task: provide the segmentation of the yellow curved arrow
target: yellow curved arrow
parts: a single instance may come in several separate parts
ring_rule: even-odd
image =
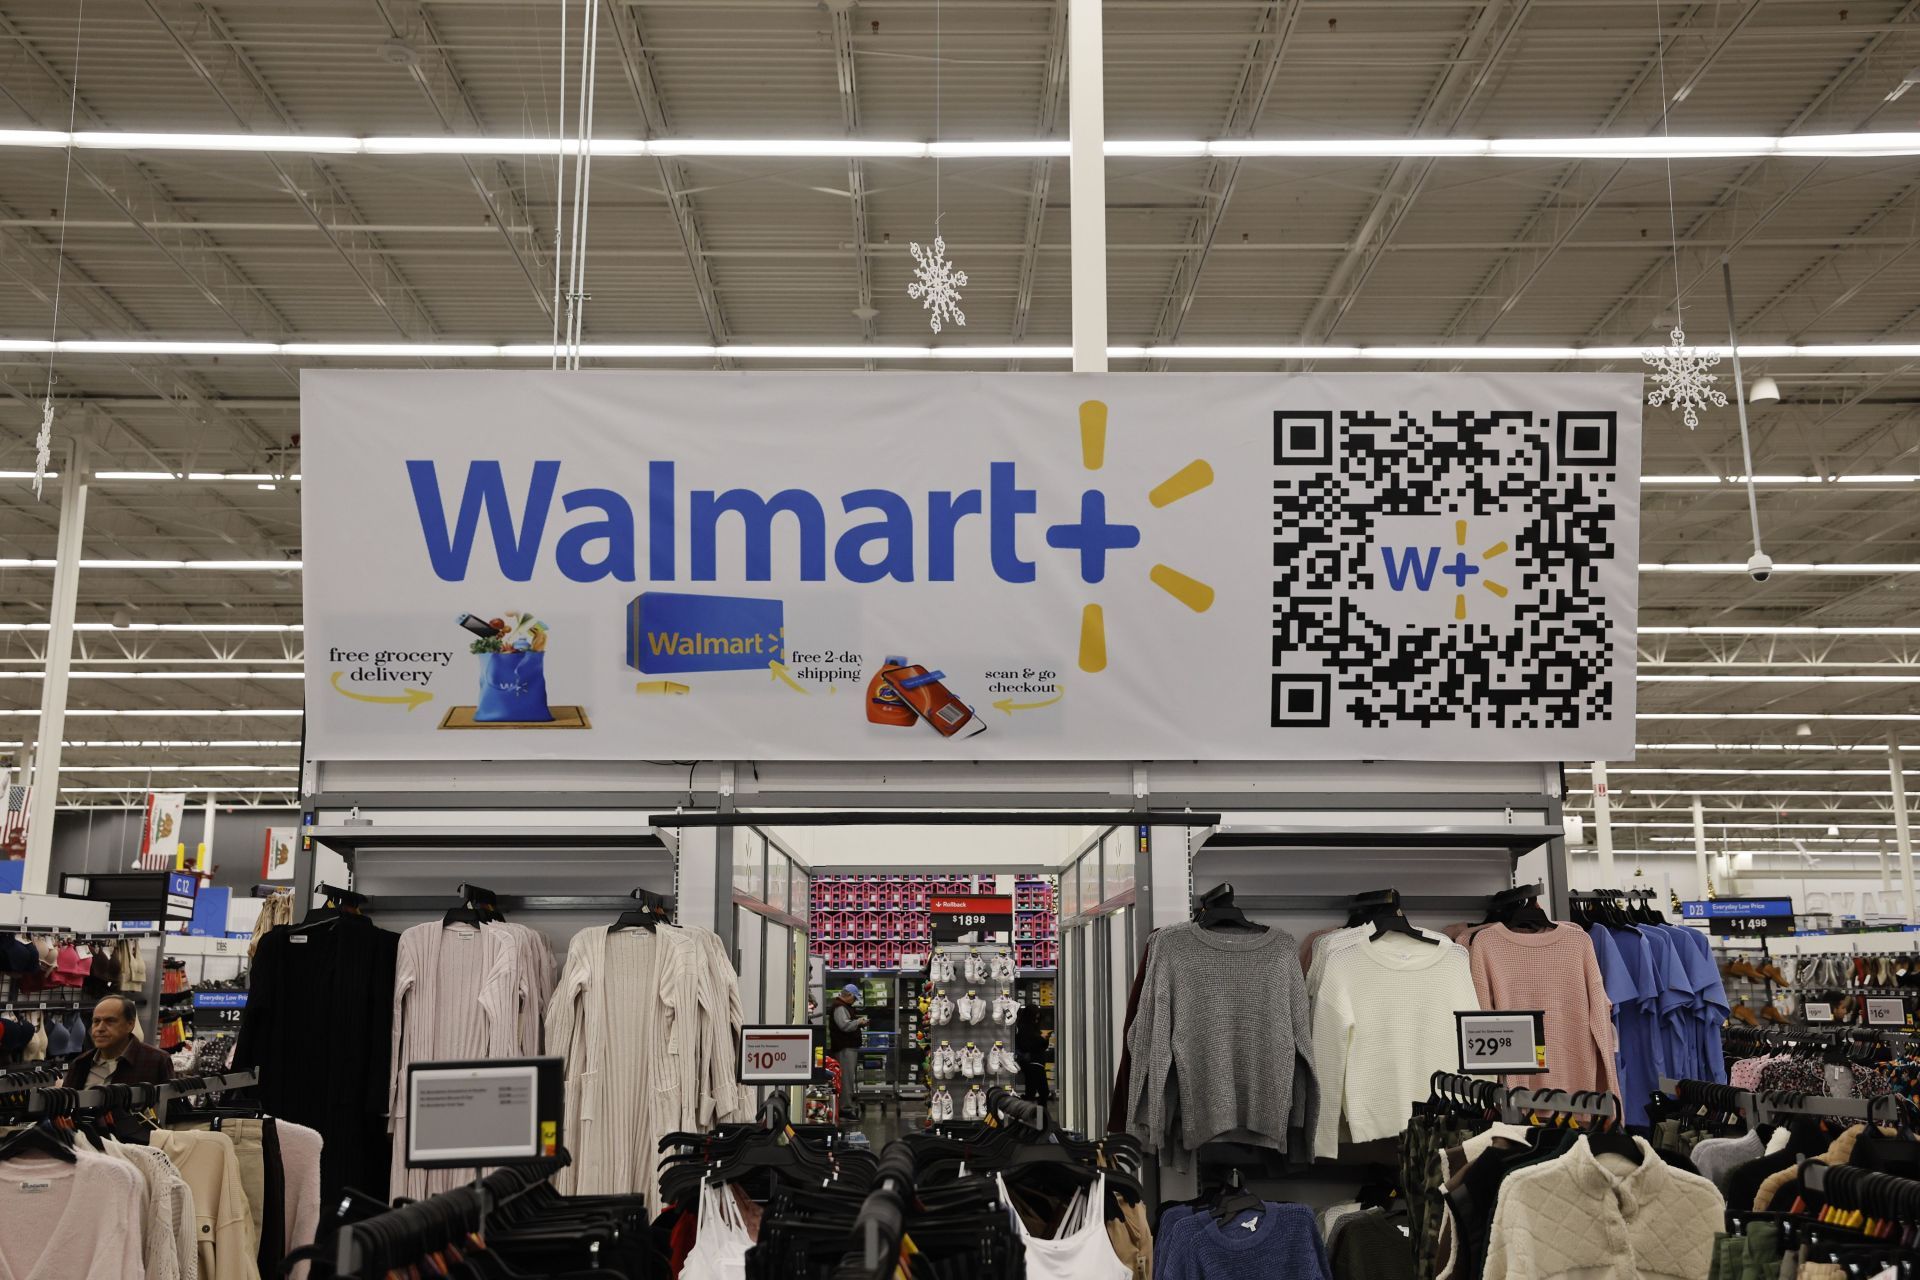
[[[351,699],[378,704],[405,704],[409,711],[434,697],[430,691],[419,688],[408,688],[400,695],[376,695],[360,693],[342,687],[341,682],[344,672],[335,670],[331,677],[331,682],[336,691]]]
[[[1064,696],[1064,684],[1056,685],[1058,691],[1054,697],[1045,701],[1029,703],[1015,703],[1011,697],[1002,699],[990,704],[995,708],[1010,716],[1014,711],[1044,708],[1059,702]]]
[[[782,681],[794,690],[803,694],[810,694],[811,692],[794,679],[788,672],[784,663],[776,659],[769,662],[771,677],[776,680]]]

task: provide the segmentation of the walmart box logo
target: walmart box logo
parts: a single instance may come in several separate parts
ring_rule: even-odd
[[[782,600],[663,592],[645,592],[631,600],[627,613],[627,664],[646,674],[734,670],[766,670],[771,662],[785,660]]]

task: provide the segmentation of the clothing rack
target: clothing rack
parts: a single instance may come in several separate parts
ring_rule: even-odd
[[[555,1157],[529,1165],[502,1167],[480,1177],[473,1183],[416,1201],[364,1220],[340,1225],[335,1234],[335,1270],[343,1280],[361,1280],[382,1275],[419,1257],[482,1232],[488,1215],[534,1188],[545,1184],[571,1160],[563,1149]],[[409,1251],[405,1257],[390,1256],[389,1250],[404,1246]]]
[[[1799,1117],[1836,1119],[1893,1124],[1902,1123],[1899,1098],[1891,1094],[1876,1098],[1838,1098],[1793,1093],[1732,1091],[1729,1097],[1706,1094],[1705,1090],[1728,1090],[1731,1086],[1662,1077],[1659,1083],[1660,1091],[1683,1101],[1712,1101],[1719,1105],[1731,1103],[1749,1123],[1758,1124]]]
[[[1465,1107],[1497,1113],[1501,1121],[1510,1124],[1524,1124],[1529,1116],[1547,1114],[1604,1119],[1619,1123],[1623,1114],[1621,1099],[1616,1094],[1585,1091],[1571,1094],[1564,1090],[1530,1090],[1523,1087],[1503,1087],[1483,1078],[1436,1071],[1430,1079],[1430,1095]]]
[[[853,1232],[861,1258],[860,1275],[877,1278],[890,1273],[899,1254],[904,1236],[907,1212],[915,1197],[915,1169],[912,1149],[905,1141],[896,1139],[883,1150],[876,1171],[873,1186],[856,1216]]]
[[[1920,1222],[1920,1181],[1845,1164],[1828,1165],[1815,1159],[1800,1162],[1798,1173],[1806,1190],[1821,1197],[1826,1204],[1839,1208],[1860,1210],[1876,1218],[1909,1223]]]
[[[26,1094],[25,1112],[29,1115],[70,1114],[77,1111],[151,1107],[163,1109],[174,1100],[253,1086],[259,1082],[258,1070],[251,1069],[217,1075],[179,1078],[162,1084],[105,1085],[78,1089],[67,1089],[57,1083],[38,1083],[22,1087],[0,1086],[0,1093]]]

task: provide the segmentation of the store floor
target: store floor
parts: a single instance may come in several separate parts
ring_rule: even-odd
[[[926,1104],[924,1100],[902,1102],[869,1100],[864,1105],[862,1116],[852,1128],[866,1135],[868,1141],[876,1152],[905,1133],[918,1131],[926,1126],[927,1118]]]

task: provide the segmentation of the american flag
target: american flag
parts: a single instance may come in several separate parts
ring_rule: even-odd
[[[0,820],[0,845],[23,844],[25,840],[31,790],[28,786],[11,784],[6,787],[6,802],[4,818]]]

